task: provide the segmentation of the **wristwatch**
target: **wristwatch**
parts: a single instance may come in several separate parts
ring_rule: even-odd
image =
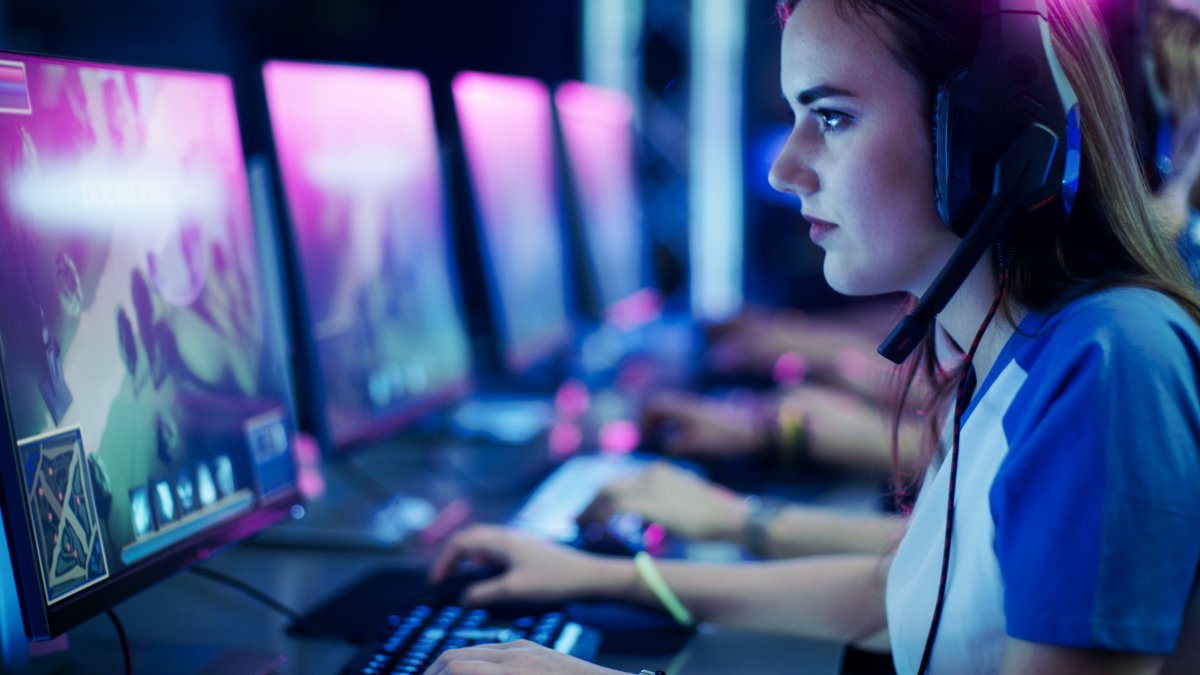
[[[768,526],[781,514],[787,503],[773,497],[762,497],[755,495],[745,497],[745,502],[747,513],[745,527],[745,541],[747,550],[761,558],[768,558]]]

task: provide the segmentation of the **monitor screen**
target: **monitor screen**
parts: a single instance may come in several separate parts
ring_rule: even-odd
[[[282,517],[296,497],[291,445],[293,438],[284,353],[271,341],[231,81],[222,75],[134,68],[3,53],[0,57],[0,289],[0,353],[5,411],[0,447],[5,522],[14,544],[13,560],[31,637],[47,637],[67,629],[159,579]]]
[[[590,282],[600,311],[611,321],[627,321],[639,299],[651,295],[642,217],[637,186],[633,128],[634,107],[629,97],[623,92],[568,80],[555,89],[555,103],[580,223]]]
[[[320,381],[304,383],[324,390],[318,401],[331,443],[340,448],[391,431],[422,411],[466,388],[470,370],[469,343],[457,300],[437,138],[429,85],[424,75],[414,71],[357,66],[272,61],[263,70],[269,112],[305,301],[306,325],[319,367],[308,369]]]
[[[561,215],[553,143],[553,124],[549,90],[541,81],[527,78],[465,72],[454,77],[452,91],[480,228],[482,254],[488,271],[490,295],[506,368],[517,374],[562,349],[572,336],[566,303],[566,278]]]

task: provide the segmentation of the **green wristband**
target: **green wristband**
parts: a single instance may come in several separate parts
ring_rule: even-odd
[[[646,551],[640,551],[634,557],[635,568],[643,581],[676,622],[685,627],[692,628],[696,622],[692,614],[683,604],[658,571],[653,559]]]

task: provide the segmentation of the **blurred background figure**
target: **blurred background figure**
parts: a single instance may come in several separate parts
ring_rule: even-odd
[[[1151,49],[1147,79],[1158,120],[1159,130],[1155,151],[1155,165],[1163,181],[1156,195],[1156,204],[1168,235],[1175,239],[1193,277],[1200,283],[1200,142],[1200,7],[1186,0],[1158,0],[1152,4],[1148,25]]]

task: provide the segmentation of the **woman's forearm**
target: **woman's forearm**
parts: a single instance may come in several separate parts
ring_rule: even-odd
[[[676,561],[657,561],[656,565],[667,583],[696,619],[735,628],[779,633],[848,643],[861,641],[885,629],[884,588],[889,557],[874,555],[840,555],[771,562],[716,565]],[[585,594],[591,597],[619,600],[654,608],[661,607],[660,601],[639,576],[631,560],[613,558],[597,558]]]
[[[766,552],[771,558],[784,558],[815,555],[842,554],[882,554],[893,551],[905,531],[906,521],[903,517],[878,514],[854,514],[812,507],[796,506],[784,509],[766,528],[767,541]]]

